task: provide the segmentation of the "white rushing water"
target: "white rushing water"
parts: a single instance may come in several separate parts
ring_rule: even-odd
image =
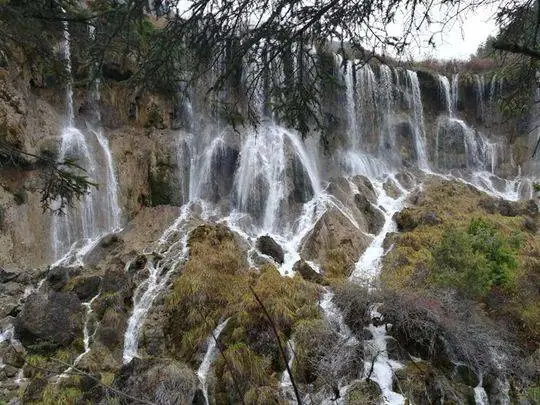
[[[418,167],[423,170],[428,171],[430,170],[428,161],[425,136],[425,130],[423,114],[423,107],[419,83],[417,73],[408,69],[407,73],[411,89],[413,117],[412,118],[412,123],[414,131],[414,139],[418,162]]]
[[[394,199],[388,195],[384,188],[384,183],[380,181],[374,181],[373,184],[377,194],[377,204],[381,212],[384,216],[384,224],[380,232],[374,238],[371,243],[356,263],[355,268],[349,279],[354,282],[368,285],[373,281],[377,279],[379,270],[381,266],[381,262],[384,252],[383,246],[384,240],[389,232],[393,232],[397,229],[393,218],[395,213],[399,212],[403,208],[408,192],[400,186],[399,182],[393,177],[389,177],[400,190],[401,195]]]
[[[124,342],[123,359],[124,363],[129,363],[133,358],[137,356],[139,341],[139,334],[144,322],[146,316],[154,300],[164,289],[172,273],[187,259],[188,253],[188,248],[187,244],[190,230],[192,229],[188,220],[191,214],[192,203],[188,203],[182,207],[181,214],[174,224],[165,231],[158,243],[159,247],[165,250],[161,253],[164,258],[157,263],[153,263],[152,257],[147,261],[146,268],[149,277],[139,284],[136,289],[133,298],[133,308],[131,316],[130,316],[124,338]],[[174,237],[178,233],[179,239],[171,243],[170,239]]]
[[[217,326],[211,333],[207,340],[207,350],[203,359],[196,373],[201,383],[205,400],[206,405],[209,405],[208,388],[208,381],[207,381],[210,368],[215,360],[218,351],[217,344],[217,340],[223,330],[226,326],[230,318],[228,318],[218,324]]]
[[[85,171],[71,168],[80,174],[87,176],[90,181],[97,183],[99,187],[93,188],[79,200],[74,202],[73,207],[67,207],[64,217],[54,216],[52,220],[52,248],[54,260],[61,261],[65,255],[80,249],[80,244],[90,244],[96,239],[105,234],[119,229],[121,225],[121,211],[118,199],[118,184],[116,178],[113,159],[108,140],[104,135],[102,129],[91,130],[86,133],[75,127],[75,121],[73,91],[69,27],[67,22],[64,22],[64,35],[60,45],[64,59],[68,79],[66,85],[66,121],[61,133],[61,142],[58,157],[59,162],[72,161]],[[99,83],[97,79],[90,91],[90,102],[95,110],[99,121]],[[89,35],[94,35],[92,30]]]
[[[376,382],[381,390],[383,399],[385,404],[394,405],[403,405],[406,398],[402,395],[393,391],[392,387],[394,370],[397,370],[403,367],[399,362],[390,359],[388,355],[387,346],[386,342],[388,338],[387,331],[390,325],[383,322],[383,317],[378,311],[379,304],[374,304],[370,311],[372,322],[366,329],[371,333],[372,339],[364,341],[364,351],[365,355],[364,362],[364,377]],[[375,320],[379,323],[378,326],[373,325]]]

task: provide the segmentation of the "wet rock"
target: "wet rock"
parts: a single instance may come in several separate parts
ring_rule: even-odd
[[[333,275],[348,276],[356,261],[366,249],[372,239],[368,236],[348,218],[343,215],[338,209],[331,208],[324,213],[304,239],[300,254],[306,260],[310,260],[321,264],[322,268],[328,276]]]
[[[381,391],[378,385],[373,381],[368,379],[363,381],[355,383],[350,389],[347,394],[348,398],[347,403],[352,405],[369,404],[374,404],[379,403],[381,395]]]
[[[313,269],[307,262],[303,260],[298,260],[294,265],[292,270],[300,274],[305,280],[321,284],[324,280],[324,277]]]
[[[474,370],[470,367],[464,364],[458,364],[455,369],[455,380],[460,383],[467,385],[474,388],[474,387],[478,386],[479,382],[480,382],[479,378]]]
[[[16,277],[17,279],[17,273],[8,271],[3,268],[0,268],[0,283],[6,283],[15,279]]]
[[[192,403],[192,405],[205,405],[206,403],[206,399],[205,399],[203,391],[201,389],[197,389],[194,396]]]
[[[87,302],[91,299],[98,294],[101,284],[101,277],[97,276],[80,276],[70,280],[66,291],[75,293],[82,302]]]
[[[239,151],[227,146],[222,146],[216,150],[211,160],[211,183],[207,189],[211,193],[210,200],[214,202],[217,202],[229,195],[233,186],[236,168],[238,163]]]
[[[51,289],[55,291],[59,291],[66,285],[69,280],[69,269],[64,267],[55,267],[51,268],[47,274],[47,281]]]
[[[123,392],[127,392],[130,396],[158,403],[185,404],[192,403],[196,394],[198,384],[198,380],[194,373],[187,365],[168,359],[144,359],[134,358],[131,362],[121,368],[115,378],[113,384],[115,388]]]
[[[129,271],[132,272],[143,269],[146,265],[148,260],[147,256],[143,254],[141,254],[131,263],[129,267]]]
[[[468,160],[467,151],[465,147],[465,132],[467,129],[462,126],[459,121],[451,120],[445,120],[440,123],[436,136],[438,140],[437,144],[438,148],[436,151],[436,166],[442,170],[467,168]]]
[[[313,190],[309,176],[298,157],[295,154],[290,161],[288,169],[290,173],[289,177],[293,181],[291,194],[289,197],[289,202],[304,203],[310,200],[313,196]]]
[[[402,164],[406,167],[410,167],[414,166],[418,159],[414,141],[414,130],[410,122],[408,120],[399,122],[394,125],[395,137],[395,145],[387,145],[388,152],[395,150],[399,151]]]
[[[354,198],[355,203],[357,208],[361,211],[366,220],[367,224],[367,231],[372,234],[378,234],[384,225],[385,218],[381,211],[370,202],[365,196],[360,194],[356,194]]]
[[[385,191],[390,197],[395,199],[401,196],[402,194],[401,190],[399,188],[396,184],[392,179],[388,179],[383,185],[383,187]]]
[[[356,175],[351,180],[355,185],[358,189],[359,193],[364,196],[371,202],[376,204],[377,199],[377,195],[370,180],[366,176]]]
[[[28,297],[22,311],[16,318],[15,329],[16,335],[25,347],[34,352],[48,352],[55,349],[68,346],[76,337],[82,336],[83,312],[79,298],[73,293],[51,292],[47,294],[41,293],[33,293]]]
[[[411,173],[407,172],[400,172],[395,176],[397,181],[401,184],[401,186],[408,190],[411,190],[415,185],[415,179],[413,175]]]
[[[256,244],[257,249],[262,253],[271,257],[278,263],[281,264],[284,262],[284,252],[281,246],[272,238],[268,235],[265,235],[258,238]]]

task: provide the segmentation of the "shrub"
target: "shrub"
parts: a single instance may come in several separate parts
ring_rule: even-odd
[[[432,273],[435,280],[438,284],[456,287],[474,297],[483,297],[494,285],[507,289],[512,289],[515,285],[515,271],[518,265],[517,252],[519,245],[519,240],[514,237],[506,238],[499,233],[496,228],[482,219],[472,219],[467,230],[447,229],[444,233],[442,239],[432,250],[433,259],[432,266]]]

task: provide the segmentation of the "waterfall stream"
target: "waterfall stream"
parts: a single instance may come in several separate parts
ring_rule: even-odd
[[[54,216],[52,220],[52,245],[53,257],[58,263],[65,262],[66,256],[73,256],[75,251],[81,249],[81,244],[93,245],[97,239],[105,234],[119,229],[121,222],[121,211],[118,201],[118,185],[114,170],[114,164],[108,140],[101,129],[90,129],[86,134],[75,126],[71,57],[69,26],[64,20],[64,36],[60,45],[65,61],[65,67],[68,79],[66,85],[66,122],[61,132],[61,141],[58,161],[72,160],[86,171],[77,174],[87,175],[91,182],[97,183],[99,187],[92,189],[71,207],[67,207],[65,216]],[[96,80],[89,93],[90,102],[99,120],[99,80]],[[93,37],[92,29],[89,34]]]
[[[217,353],[217,340],[223,330],[226,326],[229,320],[229,317],[223,321],[219,323],[217,327],[213,330],[207,340],[207,350],[203,359],[196,373],[201,383],[206,404],[209,405],[208,386],[207,380],[211,365],[215,360]]]

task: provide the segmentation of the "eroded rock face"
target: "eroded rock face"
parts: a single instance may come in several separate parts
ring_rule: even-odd
[[[78,336],[82,336],[83,318],[83,309],[80,301],[75,293],[51,292],[47,293],[37,292],[29,295],[21,312],[17,317],[15,327],[16,335],[26,348],[31,351],[44,352],[67,346]]]
[[[122,367],[116,376],[113,385],[116,389],[129,394],[131,397],[162,404],[191,404],[196,393],[198,380],[194,373],[187,365],[172,360],[162,359],[144,359],[134,358],[130,363]],[[123,402],[127,399],[119,397]]]
[[[284,252],[281,246],[273,239],[269,235],[265,235],[258,238],[256,246],[260,252],[273,258],[277,263],[282,264],[284,261]]]

